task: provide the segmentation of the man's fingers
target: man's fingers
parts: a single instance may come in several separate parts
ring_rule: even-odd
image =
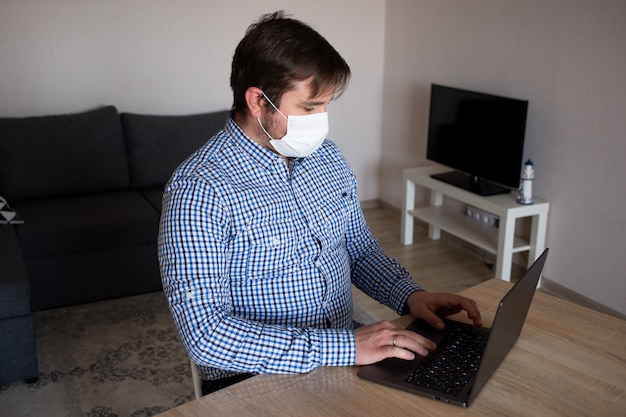
[[[478,326],[482,326],[482,320],[479,309],[476,302],[471,299],[467,299],[463,298],[462,301],[461,306],[467,313],[467,317],[473,320],[474,325]]]
[[[361,365],[376,362],[383,359],[393,357],[407,360],[411,360],[415,358],[415,353],[425,357],[431,350],[436,349],[436,344],[430,340],[416,333],[396,326],[389,322],[381,322],[361,327],[355,331],[355,335],[357,346],[357,365]]]
[[[421,318],[431,325],[434,328],[438,330],[442,330],[446,327],[442,319],[436,314],[430,310],[425,308]]]
[[[392,342],[393,348],[407,350],[414,352],[422,356],[426,356],[430,351],[436,349],[436,344],[430,340],[414,332],[406,330],[402,330],[402,332],[394,336]],[[396,349],[395,356],[399,354]],[[394,340],[396,345],[393,345]]]

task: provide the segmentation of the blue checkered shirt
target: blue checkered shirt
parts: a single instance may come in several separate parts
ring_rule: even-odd
[[[406,300],[411,293],[420,288],[397,262],[384,254],[365,223],[357,195],[355,176],[336,146],[328,139],[312,156],[293,160],[290,169],[284,159],[252,141],[230,117],[223,129],[191,156],[174,172],[165,189],[159,237],[159,258],[164,289],[174,320],[186,349],[206,379],[215,379],[242,372],[261,373],[303,373],[319,366],[342,366],[355,364],[356,348],[353,327],[352,283],[369,295],[400,313],[404,313]]]

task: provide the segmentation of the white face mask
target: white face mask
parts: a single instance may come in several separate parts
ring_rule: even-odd
[[[270,143],[275,150],[280,154],[287,157],[305,157],[310,155],[321,146],[329,131],[328,118],[327,112],[318,113],[307,115],[290,115],[286,118],[262,91],[263,96],[281,116],[287,120],[287,133],[280,139],[275,139],[270,136],[263,126],[259,118],[257,118],[259,124],[264,132],[270,139]]]

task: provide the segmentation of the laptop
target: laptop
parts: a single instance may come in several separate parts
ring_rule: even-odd
[[[446,327],[443,331],[436,330],[424,321],[416,318],[407,328],[433,340],[437,345],[437,349],[424,358],[416,354],[416,359],[409,361],[396,358],[389,358],[374,364],[363,366],[357,374],[364,379],[442,401],[466,407],[470,405],[493,374],[519,337],[547,257],[547,248],[521,278],[500,301],[493,323],[490,329],[448,319],[444,319]]]

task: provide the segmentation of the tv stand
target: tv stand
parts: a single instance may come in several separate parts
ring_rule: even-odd
[[[507,187],[501,186],[493,182],[480,177],[471,175],[458,171],[447,171],[445,172],[431,175],[431,177],[436,179],[474,193],[483,196],[487,196],[501,194],[509,194],[511,190]]]
[[[402,213],[401,240],[404,245],[410,245],[413,241],[414,218],[420,219],[429,225],[429,238],[439,240],[442,230],[497,256],[495,276],[510,282],[512,257],[514,253],[528,251],[528,267],[532,264],[545,248],[545,243],[549,203],[541,199],[533,198],[535,204],[523,205],[517,203],[515,193],[493,195],[485,197],[438,180],[431,177],[451,169],[439,164],[403,170],[404,191]],[[459,201],[499,216],[499,228],[485,225],[470,218],[463,213],[443,206],[444,197]],[[531,217],[531,230],[529,242],[515,235],[516,219]],[[416,185],[430,189],[430,206],[415,208],[415,189]]]

